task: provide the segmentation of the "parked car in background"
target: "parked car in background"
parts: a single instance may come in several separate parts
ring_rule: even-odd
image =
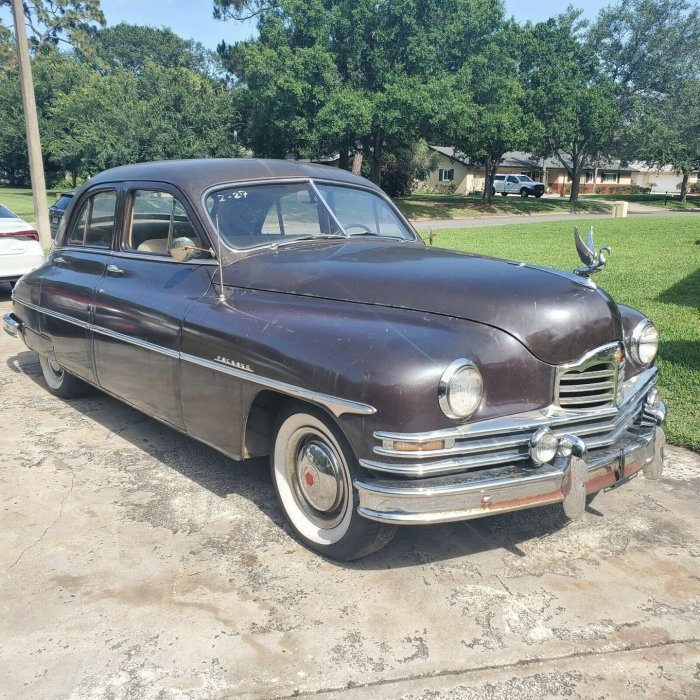
[[[396,526],[456,521],[556,503],[570,519],[583,515],[587,495],[622,484],[642,470],[648,478],[659,478],[663,463],[665,407],[656,394],[658,332],[644,315],[615,301],[588,278],[605,264],[606,250],[575,240],[585,267],[574,273],[427,247],[390,199],[375,185],[342,169],[286,161],[215,159],[138,164],[105,171],[77,191],[46,265],[22,278],[15,288],[13,312],[4,316],[4,327],[37,353],[48,390],[63,398],[75,397],[91,384],[236,459],[267,456],[281,509],[299,540],[326,556],[345,561],[374,552],[390,540]]]
[[[65,193],[60,193],[57,200],[49,209],[49,214],[51,238],[55,239],[59,227],[64,215],[65,211],[72,200],[75,192],[69,192]]]
[[[44,255],[40,244],[37,230],[30,224],[23,220],[6,207],[0,204],[0,282],[8,282],[13,284],[24,274],[36,268],[44,262]]]
[[[527,197],[531,195],[540,198],[544,193],[544,184],[535,181],[527,175],[513,175],[497,174],[494,179],[494,184],[492,190],[492,195],[498,193],[506,196],[509,194],[519,194],[523,197]]]

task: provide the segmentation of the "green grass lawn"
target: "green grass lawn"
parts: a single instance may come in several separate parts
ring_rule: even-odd
[[[664,207],[670,211],[696,211],[700,209],[700,196],[696,195],[688,195],[687,202],[680,202],[678,193],[667,199],[664,194],[638,194],[616,195],[612,194],[608,195],[591,195],[587,194],[582,196],[582,201],[593,203],[603,201],[627,201],[652,206],[664,208]]]
[[[497,195],[493,198],[491,206],[486,207],[481,204],[480,195],[414,195],[393,200],[407,217],[416,220],[434,218],[445,219],[500,215],[521,215],[525,216],[535,214],[578,213],[609,214],[612,204],[604,199],[582,200],[578,205],[571,205],[565,198],[545,198],[537,199],[533,197],[522,198],[518,195],[501,196]]]
[[[0,203],[6,206],[23,219],[30,222],[34,222],[34,210],[31,189],[0,187]],[[59,192],[54,190],[49,190],[47,197],[48,206],[51,206],[56,200]]]
[[[661,369],[660,392],[669,407],[667,430],[669,441],[676,445],[686,446],[700,452],[700,243],[700,217],[651,217],[644,220],[603,218],[576,222],[583,234],[593,223],[596,245],[612,245],[612,254],[606,268],[593,279],[618,301],[639,309],[653,320],[660,332],[659,364]],[[470,229],[438,230],[434,245],[570,270],[580,265],[573,243],[573,225],[566,222],[545,222]]]

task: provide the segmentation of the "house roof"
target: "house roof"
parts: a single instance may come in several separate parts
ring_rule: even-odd
[[[499,167],[509,167],[528,169],[545,167],[551,169],[564,167],[558,158],[553,157],[542,159],[524,152],[515,151],[506,153]],[[482,166],[474,165],[466,155],[452,147],[429,145],[431,149],[465,165],[479,168]],[[637,172],[639,168],[629,165],[622,165],[620,160],[599,162],[598,169],[610,172],[624,171],[629,172]],[[569,157],[565,156],[566,161],[571,164]],[[593,170],[593,167],[588,167],[583,170]]]

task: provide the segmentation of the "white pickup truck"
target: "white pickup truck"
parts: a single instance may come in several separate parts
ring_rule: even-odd
[[[528,175],[496,174],[494,180],[492,191],[492,195],[499,193],[504,196],[511,194],[520,194],[523,198],[532,195],[539,199],[544,194],[544,184],[534,181]]]

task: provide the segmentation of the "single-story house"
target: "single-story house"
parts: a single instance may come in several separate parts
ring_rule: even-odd
[[[466,194],[483,191],[485,175],[483,167],[471,163],[468,157],[451,147],[437,146],[428,147],[438,155],[438,167],[423,181],[416,182],[414,192],[453,192]],[[505,154],[502,162],[498,168],[498,173],[525,174],[544,184],[550,191],[562,194],[571,183],[567,170],[557,158],[537,158],[522,152],[510,152]],[[633,178],[640,171],[634,165],[623,165],[621,161],[609,161],[584,170],[581,183],[581,192],[591,192],[596,185],[612,188],[616,186],[638,184]]]
[[[671,166],[665,166],[661,168],[652,168],[641,162],[635,162],[631,164],[638,170],[633,177],[633,184],[643,187],[651,187],[651,193],[658,193],[678,194],[682,181],[682,172],[674,170]],[[700,181],[700,172],[692,172],[689,177],[689,184],[695,183]]]

